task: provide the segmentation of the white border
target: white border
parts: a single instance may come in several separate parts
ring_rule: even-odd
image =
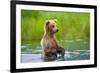
[[[28,5],[16,5],[16,69],[27,68],[33,68],[46,67],[50,67],[57,66],[55,67],[60,66],[68,66],[77,65],[81,65],[94,64],[94,10],[92,9],[88,9],[78,8],[74,8],[62,7],[58,7],[46,6],[42,6]],[[32,63],[21,63],[21,9],[32,10],[39,10],[54,11],[58,11],[73,12],[85,12],[88,13],[86,12],[90,13],[90,60],[78,61],[68,61],[54,62],[46,62]]]

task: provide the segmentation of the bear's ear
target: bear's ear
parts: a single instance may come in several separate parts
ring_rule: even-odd
[[[49,20],[45,20],[47,21],[45,22],[46,26],[50,23]]]
[[[48,24],[51,22],[48,20],[45,21],[44,31],[46,31],[46,33],[49,29]]]
[[[54,19],[55,22],[57,22],[57,19]]]

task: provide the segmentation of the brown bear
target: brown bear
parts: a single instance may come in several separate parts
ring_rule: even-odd
[[[41,41],[41,45],[43,52],[43,60],[46,61],[52,61],[57,59],[57,55],[59,54],[63,60],[64,58],[65,51],[64,48],[63,48],[59,46],[56,38],[55,33],[58,32],[58,27],[57,29],[56,22],[58,22],[54,19],[52,20],[47,20],[44,26],[44,33],[43,37]]]

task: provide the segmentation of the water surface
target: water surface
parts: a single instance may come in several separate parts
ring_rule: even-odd
[[[65,60],[63,61],[67,61],[80,60],[89,60],[90,58],[90,51],[88,50],[82,50],[68,51],[66,50],[64,58]],[[34,53],[27,53],[23,52],[21,55],[21,62],[24,63],[30,63],[39,62],[43,62],[42,55],[40,52],[43,52],[40,50],[35,51],[36,53],[32,54]],[[58,61],[60,61],[60,59],[55,60]]]

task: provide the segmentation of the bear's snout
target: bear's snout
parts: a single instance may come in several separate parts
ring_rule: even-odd
[[[58,30],[60,29],[56,29],[56,32],[60,31]]]

